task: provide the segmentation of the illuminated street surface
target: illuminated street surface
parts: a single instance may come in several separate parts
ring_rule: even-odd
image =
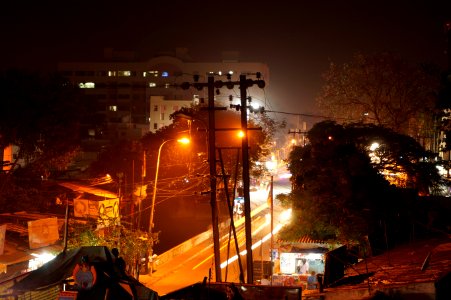
[[[201,281],[206,277],[215,282],[214,275],[215,271],[214,267],[213,246],[213,242],[211,238],[176,256],[168,262],[158,265],[155,272],[151,275],[141,275],[139,279],[146,286],[156,291],[159,295],[163,295],[173,291]],[[253,252],[253,257],[254,261],[260,261],[264,256],[264,260],[269,260],[270,246],[271,237],[270,230],[271,227],[269,209],[267,202],[268,190],[260,190],[251,194],[253,206],[251,216],[252,220]],[[232,282],[239,282],[239,266],[235,249],[235,242],[231,233],[229,242],[229,226],[220,229],[221,235],[220,242],[221,268],[223,281]],[[239,246],[243,270],[246,271],[246,260],[244,218],[235,220],[236,233]],[[282,227],[285,220],[281,221],[282,215],[278,212],[274,212],[274,222],[273,234],[277,233]],[[282,192],[288,192],[288,180],[284,180],[285,183],[281,182],[279,190],[274,186],[275,194]]]

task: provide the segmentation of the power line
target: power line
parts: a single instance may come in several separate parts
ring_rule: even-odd
[[[279,111],[269,110],[265,110],[265,112],[268,112],[277,113],[291,115],[302,116],[318,118],[331,119],[331,117],[324,116],[320,115],[311,114],[297,113],[287,112]]]

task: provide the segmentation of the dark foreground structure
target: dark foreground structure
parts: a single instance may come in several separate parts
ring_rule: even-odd
[[[161,300],[205,300],[209,299],[222,300],[252,300],[256,299],[261,300],[279,299],[294,300],[300,300],[302,297],[302,289],[298,287],[270,286],[264,285],[256,285],[232,283],[208,283],[205,281],[175,291],[160,297]]]
[[[134,300],[141,299],[151,300],[158,299],[158,294],[145,286],[131,276],[122,273],[114,266],[112,253],[107,247],[101,246],[92,246],[90,247],[83,247],[65,252],[60,253],[56,258],[43,265],[42,267],[29,273],[12,286],[12,292],[9,299],[51,299],[104,300]],[[75,291],[73,286],[72,273],[75,267],[80,261],[82,257],[88,257],[91,264],[95,267],[97,275],[97,280],[94,286],[90,290]]]

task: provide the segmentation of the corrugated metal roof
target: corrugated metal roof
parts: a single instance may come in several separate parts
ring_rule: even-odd
[[[73,183],[67,182],[63,182],[65,183],[59,183],[60,185],[70,189],[74,191],[89,193],[100,197],[111,198],[116,199],[114,198],[118,198],[117,194],[111,192],[107,190],[101,189],[94,187],[81,185]]]
[[[308,236],[304,236],[302,237],[301,237],[296,240],[286,240],[278,239],[277,242],[279,244],[321,244],[325,245],[330,244],[323,240],[319,240],[313,239],[312,238]]]

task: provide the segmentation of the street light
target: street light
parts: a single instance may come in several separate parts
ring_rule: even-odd
[[[158,152],[156,168],[156,172],[154,181],[154,185],[152,199],[151,210],[149,226],[149,236],[153,235],[152,234],[155,205],[156,194],[157,190],[157,184],[159,169],[160,161],[161,151],[164,145],[168,142],[176,140],[176,139],[168,139],[170,140],[163,141],[159,148]],[[181,138],[176,141],[183,144],[187,144],[191,141],[187,138]]]

